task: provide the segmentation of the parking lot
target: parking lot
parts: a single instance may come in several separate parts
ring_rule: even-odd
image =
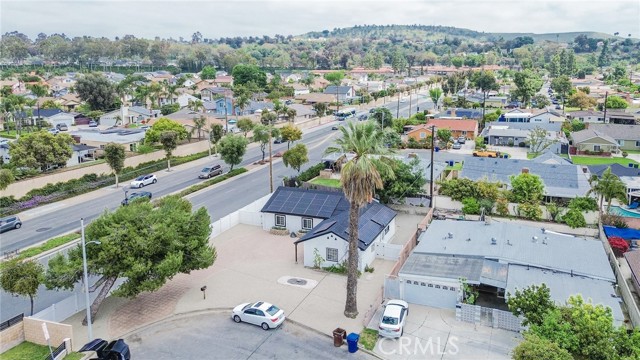
[[[376,358],[361,351],[352,354],[348,353],[346,344],[339,348],[334,347],[332,338],[321,335],[290,322],[286,322],[278,329],[264,331],[260,327],[243,323],[237,324],[232,321],[228,312],[198,313],[185,316],[175,317],[168,321],[154,324],[124,338],[131,350],[132,358],[161,360],[190,359],[324,359],[350,358],[355,360]]]

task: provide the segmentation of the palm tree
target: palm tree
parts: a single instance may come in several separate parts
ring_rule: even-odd
[[[141,102],[145,108],[148,106],[148,100],[150,96],[150,90],[148,86],[146,85],[140,85],[135,89],[134,99]]]
[[[344,313],[346,317],[354,318],[358,315],[357,303],[358,253],[359,233],[358,235],[360,209],[372,201],[375,190],[383,187],[382,175],[394,176],[388,158],[376,156],[389,154],[389,150],[384,146],[382,132],[374,122],[364,122],[362,123],[349,123],[347,127],[341,127],[342,137],[336,140],[338,147],[330,147],[326,149],[325,154],[340,154],[353,153],[355,156],[344,164],[341,171],[341,184],[346,197],[350,203],[349,224],[349,245],[347,264],[347,293]]]
[[[162,106],[161,105],[161,98],[164,93],[164,89],[162,85],[158,83],[153,83],[149,86],[150,98],[151,98],[158,101],[158,107]],[[152,102],[153,104],[153,99]]]
[[[594,174],[589,180],[592,188],[589,190],[588,194],[597,194],[599,197],[599,207],[600,215],[602,211],[603,200],[607,199],[607,205],[606,212],[609,213],[612,199],[616,198],[622,202],[626,202],[627,191],[626,186],[619,178],[619,177],[612,173],[610,167],[608,167],[599,178]]]
[[[297,112],[296,110],[292,108],[286,107],[285,110],[285,116],[286,116],[288,121],[293,122],[294,122],[296,115],[297,117]]]
[[[199,141],[201,138],[201,133],[204,128],[205,128],[206,122],[206,117],[201,115],[202,116],[193,119],[194,127],[193,129],[197,132]]]
[[[243,94],[235,98],[234,103],[235,101],[235,105],[240,111],[236,113],[236,120],[238,120],[239,114],[239,113],[243,113],[245,108],[250,104],[250,98],[247,94]]]

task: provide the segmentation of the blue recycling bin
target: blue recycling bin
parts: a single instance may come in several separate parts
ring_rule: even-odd
[[[357,352],[358,348],[359,334],[355,333],[349,333],[351,334],[347,335],[347,339],[348,349],[349,353],[353,353]]]
[[[435,147],[434,150],[435,152],[439,152],[440,148],[439,147]]]

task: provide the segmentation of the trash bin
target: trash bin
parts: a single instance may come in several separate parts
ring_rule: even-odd
[[[344,342],[345,337],[346,339],[346,330],[345,330],[341,328],[337,328],[333,331],[333,335],[334,345],[336,347],[340,347]]]
[[[440,148],[438,147],[436,147],[434,148],[435,152],[439,152]]]
[[[358,346],[359,334],[355,333],[351,333],[347,336],[346,341],[347,339],[348,349],[349,353],[354,353],[358,350]]]

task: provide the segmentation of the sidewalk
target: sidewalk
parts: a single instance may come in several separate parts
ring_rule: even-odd
[[[374,264],[375,272],[362,274],[358,284],[358,304],[359,314],[356,319],[349,319],[343,316],[345,298],[346,276],[318,271],[304,267],[301,263],[295,264],[292,240],[288,237],[272,235],[258,227],[239,225],[211,240],[211,244],[216,247],[218,258],[210,268],[176,276],[158,291],[150,293],[144,293],[131,300],[112,297],[106,299],[96,317],[93,326],[93,338],[115,339],[131,333],[144,326],[175,315],[214,309],[228,310],[240,303],[260,300],[272,302],[284,309],[288,318],[312,329],[328,334],[338,327],[358,333],[363,329],[364,316],[381,293],[384,274],[388,273],[393,265],[391,261],[376,260]],[[87,338],[87,328],[81,324],[85,311],[68,318],[64,323],[73,325],[74,339],[74,349],[82,346]],[[286,281],[287,277],[303,278],[309,282],[307,286],[290,285]],[[207,285],[206,300],[200,289]],[[302,248],[298,247],[298,259],[302,258]]]

